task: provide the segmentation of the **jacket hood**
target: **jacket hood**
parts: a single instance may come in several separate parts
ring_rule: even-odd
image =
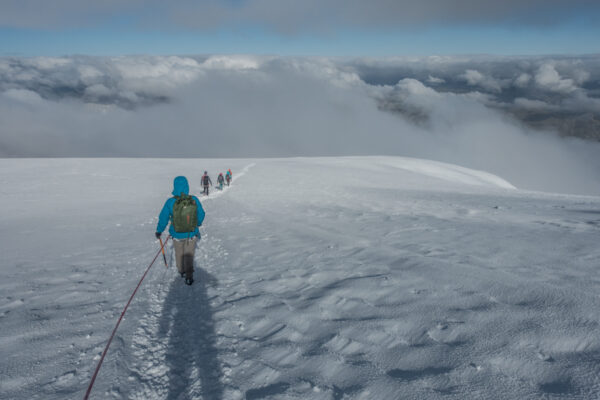
[[[186,194],[187,196],[189,193],[189,185],[186,177],[182,176],[179,176],[174,179],[174,188],[172,192],[173,196],[178,196],[182,193]]]

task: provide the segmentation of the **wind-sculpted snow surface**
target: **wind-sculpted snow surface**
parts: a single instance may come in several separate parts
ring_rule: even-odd
[[[167,249],[171,267],[156,263],[126,315],[99,374],[91,398],[142,399],[481,399],[596,398],[600,397],[599,266],[600,198],[518,191],[500,177],[447,164],[395,157],[355,157],[241,160],[150,160],[138,159],[0,160],[2,262],[0,272],[0,399],[61,399],[82,397],[98,359],[123,306],[158,245],[153,237],[158,211],[170,193],[173,176],[187,175],[193,193],[200,193],[199,178],[205,169],[213,176],[231,167],[235,181],[223,191],[201,198],[207,213],[196,258],[195,283],[188,288],[172,266],[172,249]]]

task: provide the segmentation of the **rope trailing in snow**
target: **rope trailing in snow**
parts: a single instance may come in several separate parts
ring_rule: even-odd
[[[133,298],[137,292],[142,283],[150,269],[153,265],[158,257],[164,249],[164,247],[167,243],[171,236],[169,235],[163,244],[161,240],[161,246],[154,258],[144,273],[128,301],[122,312],[103,352],[93,375],[88,388],[84,397],[84,400],[88,399],[95,381],[108,350],[111,343],[122,320]]]

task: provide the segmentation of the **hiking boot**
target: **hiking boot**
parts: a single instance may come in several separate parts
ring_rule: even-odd
[[[188,285],[192,285],[193,281],[194,282],[193,278],[187,278],[186,277],[185,282]]]

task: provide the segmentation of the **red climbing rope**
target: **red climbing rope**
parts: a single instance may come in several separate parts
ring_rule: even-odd
[[[161,240],[161,247],[156,254],[154,258],[144,273],[128,301],[121,314],[115,326],[103,352],[94,373],[92,377],[88,388],[84,397],[84,400],[88,399],[95,381],[108,350],[111,343],[122,320],[132,300],[147,274],[154,263],[163,250],[170,237],[170,234],[163,244]]]

